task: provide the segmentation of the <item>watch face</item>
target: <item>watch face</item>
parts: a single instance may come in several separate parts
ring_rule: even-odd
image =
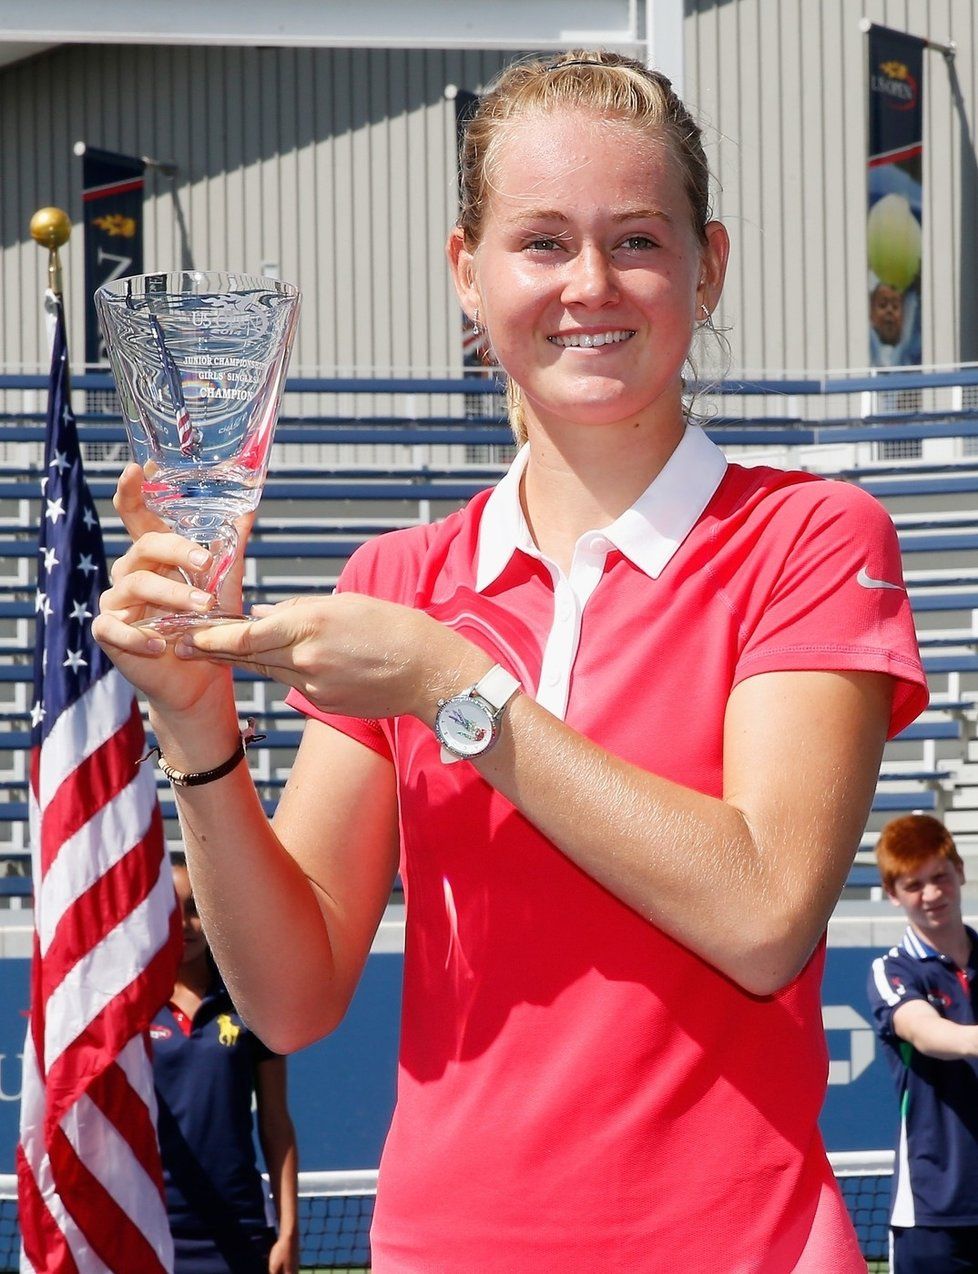
[[[442,705],[437,714],[437,733],[444,746],[457,755],[465,757],[478,756],[492,744],[494,720],[488,709],[479,700],[468,697],[457,697]]]

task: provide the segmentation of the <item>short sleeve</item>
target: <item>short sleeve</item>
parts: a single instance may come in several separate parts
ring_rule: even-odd
[[[392,723],[351,717],[322,711],[297,689],[291,689],[286,697],[286,704],[307,716],[331,726],[392,761]],[[372,569],[373,545],[368,543],[356,551],[340,573],[335,592],[353,592],[382,597],[385,591],[378,580],[376,570]]]
[[[282,1055],[276,1053],[269,1049],[260,1038],[253,1032],[249,1030],[249,1039],[254,1065],[258,1065],[268,1060],[277,1058]]]
[[[926,988],[919,982],[916,970],[908,959],[895,949],[889,953],[874,960],[868,978],[867,993],[876,1033],[883,1041],[894,1041],[897,1037],[892,1025],[893,1014],[900,1005],[919,999],[927,1000]]]
[[[900,551],[895,529],[885,509],[873,497],[849,484],[824,480],[799,487],[794,506],[787,500],[768,529],[777,571],[756,622],[751,627],[737,663],[733,684],[763,672],[798,670],[843,670],[884,672],[896,679],[889,733],[891,737],[912,722],[928,704],[928,689],[918,650],[910,603],[903,578]]]

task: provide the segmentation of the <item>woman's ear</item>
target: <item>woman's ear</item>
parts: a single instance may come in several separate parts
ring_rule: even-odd
[[[730,244],[728,234],[724,225],[718,221],[709,221],[704,229],[706,244],[702,251],[700,279],[697,289],[697,306],[702,305],[712,314],[720,300],[729,256]]]
[[[481,306],[480,294],[476,283],[474,254],[465,244],[464,233],[460,227],[456,226],[452,230],[448,238],[446,249],[453,282],[462,307],[470,319],[474,319]]]

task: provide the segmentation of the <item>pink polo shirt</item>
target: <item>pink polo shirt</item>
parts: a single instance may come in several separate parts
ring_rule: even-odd
[[[297,693],[289,701],[393,759],[397,768],[407,923],[398,1100],[382,1162],[373,1233],[374,1269],[380,1274],[522,1274],[684,1270],[684,1274],[847,1274],[865,1269],[816,1130],[828,1072],[819,1001],[822,949],[793,983],[773,997],[753,997],[620,902],[569,861],[465,762],[444,766],[433,734],[414,717],[374,722],[323,715]],[[857,669],[890,673],[895,680],[892,732],[911,722],[928,701],[894,531],[881,505],[858,489],[807,475],[729,465],[702,431],[690,427],[668,463],[636,504],[611,526],[581,537],[567,577],[535,550],[517,499],[525,450],[499,485],[438,524],[394,532],[363,546],[343,573],[339,587],[422,608],[484,649],[548,709],[609,751],[668,779],[721,796],[723,713],[733,685],[756,673],[795,669]]]

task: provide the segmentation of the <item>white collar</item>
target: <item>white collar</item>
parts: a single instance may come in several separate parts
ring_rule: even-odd
[[[694,526],[722,481],[727,465],[725,456],[700,427],[687,426],[681,439],[663,468],[634,504],[608,527],[600,528],[602,536],[651,578],[657,579]],[[482,592],[500,576],[515,551],[521,550],[539,558],[523,514],[519,494],[521,481],[529,458],[529,443],[521,448],[508,471],[492,491],[483,510],[479,531],[475,589]]]

